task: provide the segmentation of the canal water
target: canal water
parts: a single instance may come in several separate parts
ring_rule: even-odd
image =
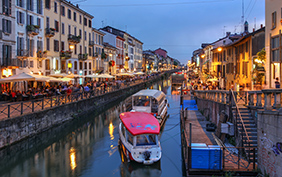
[[[100,114],[90,113],[82,120],[79,116],[76,120],[39,135],[31,140],[29,139],[10,148],[0,151],[1,158],[0,163],[0,176],[7,177],[72,177],[77,176],[84,177],[93,176],[97,177],[140,176],[165,176],[172,177],[182,176],[182,168],[180,130],[180,98],[175,89],[171,87],[170,80],[165,80],[157,83],[150,88],[161,90],[166,93],[170,106],[168,110],[169,116],[165,124],[161,135],[162,157],[159,163],[152,166],[148,166],[132,163],[122,162],[124,158],[119,152],[118,143],[119,138],[118,129],[119,119],[118,115],[124,110],[123,102],[117,103],[107,110]]]

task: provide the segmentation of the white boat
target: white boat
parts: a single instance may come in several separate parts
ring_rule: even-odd
[[[136,93],[132,96],[132,111],[143,112],[151,113],[153,115],[157,118],[161,126],[163,126],[164,123],[167,116],[168,102],[166,98],[166,96],[162,91],[151,89],[144,89],[146,90],[142,90]]]
[[[119,126],[120,148],[129,160],[148,165],[159,161],[162,155],[161,148],[158,135],[160,134],[160,126],[158,120],[152,115],[148,113],[144,112],[125,112],[120,114],[120,118],[121,122]]]

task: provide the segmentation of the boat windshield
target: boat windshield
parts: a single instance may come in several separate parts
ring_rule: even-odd
[[[156,145],[157,143],[156,135],[138,135],[136,141],[136,146],[152,145]]]
[[[146,96],[136,96],[133,98],[134,104],[133,102],[134,106],[144,106],[149,107],[150,105],[150,97]]]

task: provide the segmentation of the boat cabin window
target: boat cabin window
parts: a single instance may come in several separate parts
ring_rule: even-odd
[[[149,107],[150,105],[150,97],[146,96],[136,96],[133,98],[133,102],[134,106],[144,106]]]
[[[156,135],[138,135],[136,139],[136,146],[152,145],[156,145],[157,144]]]
[[[123,124],[122,126],[122,133],[124,137],[126,137],[125,134],[126,129],[125,128]]]
[[[133,135],[129,132],[127,130],[127,140],[132,146],[133,144]]]
[[[154,98],[152,98],[152,102],[151,113],[158,113],[158,101]]]

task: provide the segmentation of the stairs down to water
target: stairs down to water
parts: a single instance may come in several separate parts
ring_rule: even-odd
[[[237,115],[237,126],[239,134],[238,136],[243,136],[243,147],[247,148],[246,149],[246,153],[247,157],[251,157],[249,158],[252,162],[253,158],[253,147],[258,147],[257,146],[257,126],[253,117],[250,111],[247,107],[239,107],[239,111],[241,115],[242,119],[246,129],[246,131],[246,132],[244,131],[241,120],[239,116],[239,112]],[[232,109],[234,119],[236,119],[236,107]],[[247,135],[246,137],[246,133],[247,132],[250,141],[248,144]],[[256,158],[255,158],[257,161],[257,148],[256,148],[255,152],[256,154]],[[248,148],[249,146],[250,148],[250,149]]]

